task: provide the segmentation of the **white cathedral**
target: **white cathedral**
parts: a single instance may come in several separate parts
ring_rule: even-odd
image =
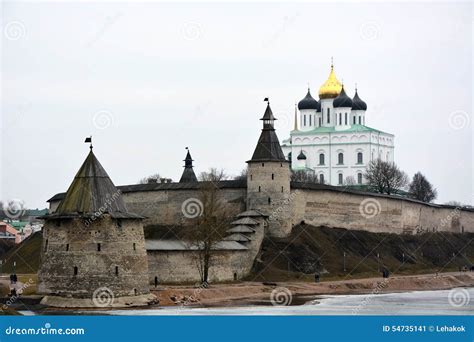
[[[290,138],[282,141],[282,148],[285,155],[290,162],[293,170],[305,170],[316,174],[320,183],[335,185],[365,184],[364,173],[369,162],[379,158],[384,161],[394,162],[394,135],[366,126],[366,118],[367,104],[360,98],[356,89],[352,99],[347,95],[342,84],[336,78],[333,64],[331,64],[331,70],[328,78],[319,89],[319,102],[312,97],[309,87],[306,96],[298,103],[299,119],[295,108],[295,127],[290,133]]]

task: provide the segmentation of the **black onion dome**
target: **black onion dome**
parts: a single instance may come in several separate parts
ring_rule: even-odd
[[[307,159],[305,155],[301,150],[299,154],[297,157],[298,160],[305,160]]]
[[[352,110],[362,110],[366,111],[367,109],[367,104],[362,100],[360,98],[356,89],[355,95],[352,101]]]
[[[317,109],[319,104],[317,100],[314,99],[311,95],[309,88],[308,89],[307,95],[298,103],[298,108],[299,110],[312,109]]]
[[[333,107],[337,108],[340,107],[352,107],[352,101],[350,97],[349,98],[345,92],[344,87],[343,85],[342,88],[342,89],[339,95],[334,99],[333,103]]]

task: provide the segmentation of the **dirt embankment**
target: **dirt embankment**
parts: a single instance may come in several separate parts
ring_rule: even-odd
[[[322,295],[382,293],[428,290],[439,290],[457,287],[474,287],[474,272],[452,272],[450,273],[404,276],[395,276],[387,279],[379,278],[356,279],[350,280],[327,281],[319,283],[301,282],[285,282],[271,283],[245,282],[237,284],[223,284],[213,285],[206,289],[181,286],[163,286],[152,291],[160,299],[160,305],[166,306],[181,305],[214,306],[243,305],[270,302],[271,292],[277,288],[287,288],[293,297],[304,296],[315,296]]]

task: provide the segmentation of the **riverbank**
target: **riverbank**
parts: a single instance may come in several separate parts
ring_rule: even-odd
[[[161,306],[230,306],[251,305],[271,303],[271,299],[288,301],[287,297],[291,297],[290,303],[294,305],[302,304],[308,296],[316,297],[320,295],[377,294],[386,293],[416,291],[443,290],[458,287],[474,287],[474,272],[451,272],[447,273],[401,276],[394,276],[387,279],[377,278],[354,279],[331,281],[324,281],[320,283],[300,282],[283,282],[273,283],[245,282],[233,284],[220,284],[212,285],[206,289],[189,286],[161,286],[151,292],[158,297]]]

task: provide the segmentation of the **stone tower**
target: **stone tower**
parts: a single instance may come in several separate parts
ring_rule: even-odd
[[[285,158],[274,128],[274,122],[275,118],[268,103],[264,115],[261,119],[263,122],[263,128],[259,139],[251,160],[247,161],[248,165],[247,186],[247,205],[248,209],[257,209],[269,216],[268,227],[268,232],[271,236],[282,237],[287,236],[291,232],[290,191],[290,172],[289,163]]]
[[[198,181],[193,169],[193,160],[190,154],[188,147],[186,147],[187,153],[187,154],[184,161],[185,163],[183,173],[180,179],[179,183],[183,183],[196,182]]]
[[[155,297],[149,293],[147,257],[141,216],[128,212],[121,195],[93,153],[91,145],[91,151],[76,175],[65,196],[56,211],[42,217],[45,221],[43,229],[43,240],[41,252],[41,263],[38,275],[39,281],[39,292],[47,295],[43,300],[44,304],[55,306],[113,306],[146,304]]]

